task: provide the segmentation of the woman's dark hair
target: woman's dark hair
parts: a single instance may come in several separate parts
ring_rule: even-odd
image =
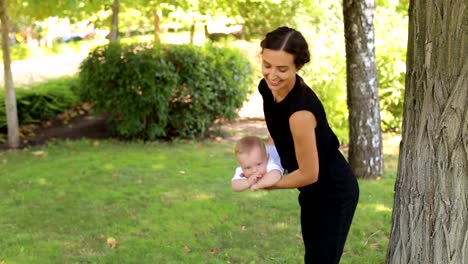
[[[294,59],[294,63],[297,69],[301,69],[304,65],[310,61],[310,54],[307,42],[303,36],[300,32],[294,29],[287,27],[280,27],[266,34],[265,38],[261,42],[262,53],[264,49],[268,49],[280,51],[284,51],[288,53],[293,55]]]

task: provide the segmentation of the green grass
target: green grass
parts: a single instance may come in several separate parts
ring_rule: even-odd
[[[0,264],[19,263],[301,263],[303,252],[302,243],[300,239],[299,210],[296,190],[289,190],[234,193],[230,188],[230,181],[235,163],[233,158],[231,142],[222,142],[128,143],[112,141],[65,141],[27,150],[18,150],[0,154]],[[394,181],[396,172],[396,154],[386,155],[387,170],[382,180],[374,181],[360,181],[361,193],[360,201],[341,263],[383,263],[389,236]],[[117,248],[110,247],[106,241],[111,237],[118,241]]]

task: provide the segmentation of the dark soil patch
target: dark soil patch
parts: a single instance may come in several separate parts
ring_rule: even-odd
[[[111,138],[111,134],[107,124],[105,116],[99,115],[82,114],[65,120],[61,118],[58,118],[39,124],[25,126],[20,128],[20,132],[21,136],[19,149],[23,149],[29,147],[43,145],[50,142],[69,139],[73,140],[86,138],[91,139],[100,139]],[[9,149],[7,142],[0,144],[0,152]]]
[[[108,139],[112,137],[105,115],[94,115],[85,113],[72,116],[60,116],[53,120],[37,125],[30,125],[21,128],[21,140],[19,149],[43,145],[49,142],[64,140],[91,139]],[[256,135],[266,139],[268,134],[265,123],[262,119],[245,119],[238,119],[234,121],[221,124],[221,131],[223,136],[217,138],[214,140],[227,140],[234,141],[245,135]],[[0,152],[9,149],[7,142],[0,143]]]

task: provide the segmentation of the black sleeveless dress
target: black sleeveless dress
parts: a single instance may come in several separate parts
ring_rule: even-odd
[[[289,118],[295,112],[303,110],[309,111],[315,116],[317,123],[315,131],[319,161],[319,174],[317,183],[298,188],[300,192],[298,198],[301,209],[301,223],[305,252],[305,263],[315,263],[319,264],[338,263],[340,259],[358,200],[359,192],[357,181],[353,174],[349,165],[339,150],[339,142],[336,136],[329,126],[323,106],[316,94],[305,84],[301,77],[296,75],[295,86],[281,102],[276,103],[270,90],[265,80],[261,80],[258,89],[263,98],[263,105],[265,118],[268,130],[273,140],[281,159],[282,166],[289,172],[297,171],[298,167],[293,139],[289,125]]]

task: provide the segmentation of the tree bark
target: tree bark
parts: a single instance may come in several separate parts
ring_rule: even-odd
[[[161,41],[160,38],[160,18],[158,10],[159,6],[159,4],[160,3],[156,2],[154,10],[154,39],[155,43],[159,43]]]
[[[109,34],[109,42],[111,43],[118,42],[119,40],[119,15],[120,5],[119,0],[115,0],[113,1],[112,10],[111,29],[110,33]]]
[[[343,5],[345,32],[347,71],[347,93],[349,113],[349,154],[348,159],[355,175],[359,178],[366,178],[370,179],[380,177],[383,173],[383,164],[382,141],[380,121],[380,113],[377,76],[374,45],[374,33],[373,18],[374,0],[344,0]]]
[[[9,32],[9,23],[8,19],[7,10],[6,0],[0,0],[0,16],[1,24],[2,46],[3,55],[4,75],[5,79],[4,83],[5,87],[5,102],[7,119],[8,135],[8,146],[11,148],[15,148],[19,147],[19,125],[17,112],[16,99],[13,80],[11,68],[11,61],[9,45],[10,45]]]
[[[409,29],[404,114],[397,180],[395,186],[395,192],[390,241],[387,256],[387,263],[396,263],[455,264],[468,263],[468,96],[468,2],[464,0],[416,0],[410,1],[409,16]]]
[[[192,23],[190,29],[190,44],[193,44],[194,43],[194,39],[196,27],[196,23],[195,20],[192,20]]]

